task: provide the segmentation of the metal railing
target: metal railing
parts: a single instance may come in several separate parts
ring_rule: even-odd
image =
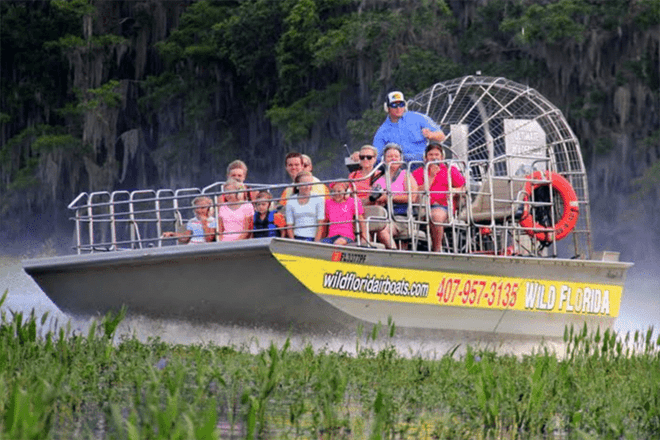
[[[497,175],[497,159],[471,161],[445,160],[427,163],[417,162],[395,163],[410,176],[414,169],[422,167],[424,175],[428,176],[429,167],[437,165],[446,167],[448,177],[452,167],[457,168],[466,180],[466,186],[454,188],[449,181],[447,191],[432,193],[429,178],[415,190],[406,191],[406,209],[403,215],[394,211],[393,198],[402,194],[392,190],[391,167],[383,164],[361,179],[373,182],[376,173],[384,173],[386,185],[383,191],[386,200],[377,214],[366,216],[362,225],[354,218],[357,245],[380,246],[378,229],[397,222],[397,234],[394,227],[389,228],[389,243],[396,244],[399,249],[422,251],[432,249],[432,228],[441,226],[443,230],[442,252],[460,254],[473,253],[497,255],[561,256],[562,251],[567,257],[589,258],[590,229],[587,221],[578,224],[569,235],[573,240],[543,242],[537,238],[538,233],[551,233],[557,222],[557,197],[552,190],[544,200],[536,200],[534,192],[525,189],[537,185],[551,187],[552,182],[546,178],[537,179],[526,173],[518,175]],[[164,232],[182,230],[185,224],[194,217],[193,198],[203,195],[210,197],[213,202],[212,208],[215,213],[226,203],[223,196],[229,193],[239,193],[247,204],[257,191],[268,190],[272,196],[270,208],[284,204],[281,194],[285,188],[297,186],[292,184],[268,185],[246,185],[246,191],[224,191],[224,182],[217,182],[203,188],[191,188],[82,193],[68,205],[74,214],[77,253],[117,251],[177,245],[179,240],[163,237]],[[431,196],[440,194],[447,198],[447,221],[433,222]],[[543,210],[549,218],[549,226],[542,226],[536,223],[531,227],[522,227],[519,222],[524,211],[534,218]],[[357,195],[356,180],[334,179],[316,184],[329,186],[337,182],[349,182],[351,195]],[[553,171],[550,161],[540,161],[537,168]],[[352,197],[358,213],[358,203],[369,204],[368,198]],[[579,197],[577,202],[581,214],[588,201]],[[361,225],[366,228],[368,239],[366,243],[361,238]],[[221,232],[216,224],[216,236],[222,240]],[[288,231],[288,226],[274,228],[278,231]],[[332,197],[329,193],[320,197]]]

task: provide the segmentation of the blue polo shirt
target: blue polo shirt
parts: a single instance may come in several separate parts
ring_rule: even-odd
[[[414,111],[406,111],[396,124],[390,121],[389,116],[376,132],[373,142],[373,146],[382,154],[385,145],[392,142],[398,144],[402,147],[404,154],[404,160],[408,161],[413,160],[423,160],[424,152],[427,145],[427,140],[422,134],[422,129],[427,128],[433,131],[441,131],[440,127],[428,116]]]

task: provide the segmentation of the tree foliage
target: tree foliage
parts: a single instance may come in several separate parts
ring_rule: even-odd
[[[371,88],[380,89],[393,78],[392,73],[403,55],[416,49],[415,44],[434,40],[427,37],[444,33],[442,24],[450,12],[443,0],[421,1],[416,7],[386,2],[368,2],[365,7],[359,2],[348,0],[288,0],[279,2],[254,0],[233,3],[219,2],[196,2],[186,11],[179,27],[167,40],[157,45],[169,68],[161,77],[175,73],[182,82],[181,92],[203,87],[210,93],[234,96],[241,103],[228,103],[233,108],[223,116],[221,108],[215,109],[220,119],[251,106],[264,105],[270,109],[267,114],[289,144],[309,137],[310,122],[320,113],[308,105],[320,96],[330,96],[339,83],[344,90],[356,87],[355,64],[361,60],[366,64],[362,68],[371,71],[384,70],[385,77],[380,80],[381,84],[367,84]],[[215,69],[222,78],[209,84],[204,81],[204,72]],[[167,81],[161,87],[152,88],[150,96],[175,96],[162,93],[162,89],[172,89]],[[421,82],[414,82],[410,73],[406,81],[417,88]],[[160,82],[154,79],[151,84]]]
[[[40,170],[54,151],[86,153],[83,116],[95,111],[98,117],[121,104],[119,81],[131,81],[140,107],[120,121],[151,135],[149,149],[160,162],[177,170],[186,169],[189,174],[174,176],[184,181],[202,168],[209,174],[224,167],[224,160],[238,155],[265,168],[271,165],[262,155],[278,155],[291,148],[319,154],[346,142],[358,146],[369,141],[384,116],[381,107],[384,94],[396,86],[409,96],[437,82],[481,70],[484,75],[500,75],[525,82],[553,81],[544,52],[582,44],[597,33],[613,35],[636,26],[646,30],[660,23],[660,3],[656,0],[547,0],[493,0],[471,4],[438,0],[209,0],[176,2],[186,6],[175,28],[167,28],[166,37],[153,42],[156,15],[142,4],[116,2],[129,13],[123,19],[138,22],[132,32],[122,33],[119,24],[111,34],[91,35],[83,33],[83,23],[101,19],[99,12],[108,3],[92,0],[0,1],[1,72],[0,117],[3,132],[0,141],[0,197],[4,197],[12,181],[39,182]],[[616,87],[637,80],[658,93],[658,52],[617,60]],[[596,84],[582,85],[571,108],[581,124],[594,124],[594,108],[603,109],[611,100],[612,90],[599,90],[607,99],[596,105],[589,96],[604,80]],[[157,50],[146,54],[149,76],[132,77],[137,52]],[[93,85],[76,91],[71,76],[76,67],[95,79]],[[48,138],[22,137],[23,131],[45,126],[58,127],[59,132]],[[95,50],[106,53],[100,75],[88,70]],[[146,2],[153,6],[170,2]]]
[[[551,44],[565,42],[569,40],[582,41],[586,26],[582,19],[591,9],[584,0],[560,0],[556,3],[540,4],[532,4],[526,8],[520,17],[505,19],[501,24],[501,29],[506,32],[511,31],[520,31],[516,35],[517,40],[523,44],[528,44],[533,42],[546,41]]]
[[[66,81],[68,66],[60,51],[47,44],[59,39],[61,35],[81,31],[82,25],[75,13],[52,6],[49,2],[0,2],[0,32],[1,52],[0,63],[2,74],[0,94],[0,105],[2,112],[12,116],[14,134],[18,132],[34,121],[48,119],[48,110],[60,106],[66,99],[68,85]],[[3,144],[8,139],[2,139]]]

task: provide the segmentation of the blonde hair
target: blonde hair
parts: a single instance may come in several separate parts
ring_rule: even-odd
[[[294,180],[294,183],[300,183],[300,181],[303,177],[307,177],[308,176],[313,177],[313,175],[311,172],[307,171],[300,171],[296,176]]]
[[[364,149],[368,149],[372,151],[377,158],[378,154],[378,149],[372,145],[368,144],[364,144],[360,149],[360,151]]]
[[[231,186],[235,188],[235,191],[243,191],[246,189],[244,184],[241,182],[235,179],[228,179],[225,183],[223,187],[223,191],[227,191],[227,188]]]
[[[198,196],[193,199],[192,204],[195,207],[207,205],[210,206],[208,207],[212,206],[213,202],[211,198],[207,196]]]
[[[247,165],[241,160],[236,160],[232,161],[227,167],[226,173],[227,177],[233,169],[239,168],[244,170],[245,171],[245,175],[247,176],[248,170]]]
[[[307,171],[301,171],[295,176],[294,180],[294,184],[299,184],[302,178],[308,176],[313,178],[313,174],[311,172]],[[299,192],[299,188],[300,187],[296,186],[292,189],[294,194],[298,194]]]

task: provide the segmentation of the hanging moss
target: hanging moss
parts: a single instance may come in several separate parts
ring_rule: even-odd
[[[480,71],[485,75],[503,76],[532,86],[565,111],[588,157],[614,157],[626,144],[641,145],[640,133],[648,133],[656,126],[659,103],[658,42],[659,3],[655,0],[593,2],[589,0],[494,0],[479,2],[355,0],[281,0],[151,2],[59,0],[48,2],[0,1],[1,64],[0,117],[2,136],[0,147],[0,197],[9,197],[11,183],[35,175],[43,194],[46,181],[58,178],[73,182],[58,197],[65,199],[90,188],[114,189],[129,181],[154,186],[166,182],[204,183],[221,175],[228,161],[239,156],[248,162],[252,174],[281,179],[284,172],[271,164],[289,149],[305,149],[318,159],[336,156],[338,145],[368,143],[384,117],[381,106],[384,92],[396,86],[411,95],[437,81]],[[654,155],[622,156],[606,179],[627,182],[653,165]],[[120,140],[139,131],[145,137],[128,150]],[[56,132],[29,132],[42,125],[61,128]],[[597,143],[597,139],[614,139],[614,146]]]

